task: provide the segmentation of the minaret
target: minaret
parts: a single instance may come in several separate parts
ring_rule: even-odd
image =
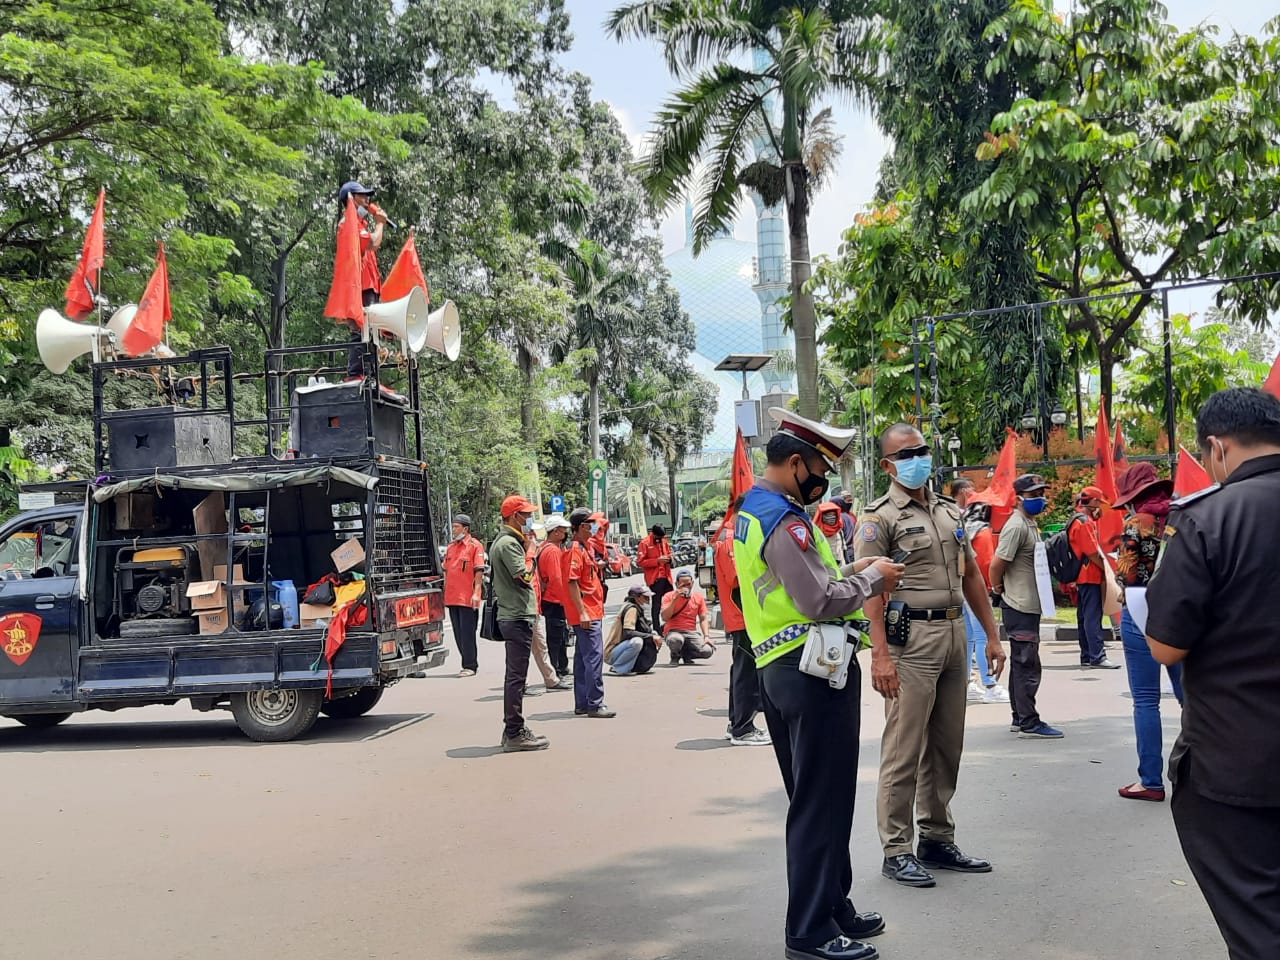
[[[757,217],[756,229],[757,243],[756,267],[753,288],[760,302],[762,342],[763,350],[768,353],[789,352],[794,356],[794,342],[791,334],[784,328],[781,318],[782,308],[779,302],[789,291],[789,273],[786,248],[785,209],[782,203],[767,208],[758,194],[753,194]],[[793,392],[792,377],[789,373],[781,373],[771,364],[762,371],[769,392]],[[756,154],[777,159],[772,143],[762,136],[756,136],[753,144]],[[762,74],[768,65],[767,53],[757,50],[754,55],[754,67]],[[774,113],[774,100],[771,96],[766,99],[764,110]]]

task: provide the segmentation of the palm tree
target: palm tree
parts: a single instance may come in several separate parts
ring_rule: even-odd
[[[809,164],[820,155],[806,145],[830,138],[830,114],[823,115],[822,102],[833,97],[862,100],[873,83],[879,40],[869,0],[729,0],[716,6],[684,0],[638,0],[615,9],[606,24],[616,38],[651,38],[661,42],[670,71],[686,83],[659,111],[648,150],[640,162],[642,181],[657,204],[667,208],[691,190],[695,193],[694,252],[699,252],[720,230],[733,226],[741,186],[756,189],[767,206],[786,201],[791,263],[790,281],[800,414],[818,416],[816,319],[812,296],[805,288],[811,272],[808,232],[809,203],[815,171]],[[733,62],[750,58],[750,69]]]
[[[616,480],[611,479],[608,489],[608,500],[610,508],[616,511],[624,510],[627,503],[628,487],[639,486],[647,514],[658,513],[668,510],[667,472],[651,457],[644,457],[636,468],[631,468],[630,476]]]

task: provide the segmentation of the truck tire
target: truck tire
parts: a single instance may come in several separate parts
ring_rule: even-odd
[[[57,725],[68,719],[73,714],[66,712],[64,713],[27,714],[11,717],[23,725],[33,729],[46,729]]]
[[[374,708],[380,700],[385,688],[381,686],[366,686],[359,689],[352,695],[325,701],[321,707],[321,712],[332,719],[352,719],[364,715]]]
[[[171,636],[189,636],[197,633],[198,625],[195,618],[166,618],[125,620],[120,623],[120,638],[149,638]]]
[[[276,689],[255,691],[231,695],[231,710],[237,726],[249,738],[258,742],[282,742],[294,739],[307,733],[316,722],[323,697],[323,692],[316,690]]]

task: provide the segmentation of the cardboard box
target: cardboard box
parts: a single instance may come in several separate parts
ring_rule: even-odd
[[[216,611],[212,610],[197,611],[197,617],[199,624],[199,634],[204,635],[210,635],[221,634],[227,631],[230,625],[229,616],[226,609]]]
[[[243,564],[234,564],[232,569],[233,577],[232,584],[245,584],[249,582],[244,579]],[[224,564],[214,564],[212,578],[226,583],[227,577],[227,566]]]
[[[202,611],[225,612],[227,595],[224,585],[221,580],[210,580],[193,582],[188,585],[186,595],[190,603],[192,611],[198,614]]]
[[[345,572],[363,563],[365,559],[365,551],[359,538],[350,538],[331,553],[336,571],[340,573]]]
[[[222,492],[213,492],[204,498],[193,510],[193,519],[196,535],[212,535],[225,534],[228,530],[226,513],[225,498]],[[201,572],[204,577],[211,578],[219,560],[225,560],[227,553],[226,540],[197,540],[196,548],[200,561]]]
[[[318,621],[327,620],[332,617],[333,609],[331,605],[301,603],[299,610],[300,627],[318,627]]]

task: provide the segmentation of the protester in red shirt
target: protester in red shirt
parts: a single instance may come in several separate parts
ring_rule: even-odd
[[[663,526],[655,524],[651,529],[650,534],[639,542],[637,553],[637,561],[644,574],[645,581],[653,593],[651,620],[655,630],[661,630],[661,606],[663,598],[673,589],[672,574],[673,559],[671,546]]]
[[[599,570],[588,548],[589,539],[599,532],[599,525],[585,508],[578,508],[568,518],[572,540],[570,548],[563,556],[568,603],[565,609],[567,620],[573,626],[576,638],[574,664],[575,715],[602,718],[612,718],[617,714],[604,704],[603,665],[603,645],[604,591]]]
[[[695,593],[693,575],[688,569],[677,572],[675,588],[665,599],[662,608],[664,625],[662,630],[670,655],[670,664],[674,666],[681,663],[692,664],[695,660],[711,658],[715,648],[708,638],[710,630],[707,605],[705,595],[699,591]]]
[[[449,615],[455,640],[462,662],[461,677],[474,676],[478,669],[476,638],[478,613],[482,598],[485,551],[482,543],[471,535],[472,519],[463,513],[453,517],[453,539],[446,549],[444,560],[444,599]]]
[[[563,558],[569,523],[561,516],[551,516],[545,521],[546,539],[534,548],[532,565],[536,574],[534,582],[543,623],[535,629],[535,649],[538,644],[539,631],[544,631],[547,654],[557,682],[553,683],[544,675],[548,689],[569,689],[571,682],[567,651],[567,635],[568,627],[565,614],[567,599],[564,577]]]
[[[1082,566],[1076,581],[1078,600],[1078,636],[1081,666],[1106,669],[1118,669],[1120,664],[1110,661],[1106,654],[1103,623],[1103,592],[1104,576],[1110,575],[1110,568],[1099,546],[1097,521],[1106,505],[1102,490],[1095,486],[1085,486],[1077,498],[1078,513],[1069,521],[1068,540],[1077,557],[1081,558]]]
[[[733,745],[771,745],[769,733],[754,726],[754,717],[760,709],[760,689],[755,661],[740,604],[739,583],[733,549],[733,524],[724,523],[717,536],[713,547],[717,592],[726,639],[732,643],[732,659],[730,675],[727,737]]]

